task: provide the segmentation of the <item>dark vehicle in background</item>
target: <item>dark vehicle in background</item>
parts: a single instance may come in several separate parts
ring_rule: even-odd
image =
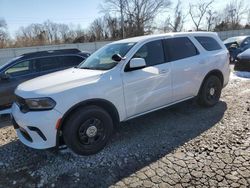
[[[62,49],[64,50],[43,51],[31,53],[24,54],[19,57],[13,59],[9,62],[1,66],[0,67],[0,114],[6,113],[3,111],[11,107],[12,103],[14,99],[14,91],[17,86],[21,83],[30,79],[50,73],[69,68],[79,65],[83,61],[91,54],[87,52],[82,52],[77,49]]]
[[[226,46],[229,51],[230,55],[230,62],[234,62],[236,59],[237,55],[249,48],[250,48],[250,36],[235,36],[237,37],[232,37],[227,39],[224,41],[224,45]]]
[[[238,55],[236,59],[234,70],[237,71],[245,71],[250,72],[250,49],[248,49]]]

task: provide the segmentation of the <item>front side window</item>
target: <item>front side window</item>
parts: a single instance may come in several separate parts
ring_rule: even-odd
[[[35,70],[33,66],[33,65],[32,61],[27,60],[29,61],[24,61],[16,64],[10,68],[5,71],[5,74],[7,74],[13,77],[26,75],[34,72]]]
[[[199,53],[197,49],[188,37],[179,37],[177,38],[166,39],[165,42],[165,48],[167,52],[168,57],[170,61],[173,61],[190,57],[198,55]]]
[[[210,37],[201,36],[198,36],[194,38],[202,45],[202,47],[208,51],[220,50],[221,48],[221,46],[219,44],[214,38]]]
[[[153,65],[161,64],[165,62],[163,46],[162,45],[162,40],[159,40],[155,41],[149,42],[145,44],[134,54],[133,58],[141,58],[145,59],[147,66],[155,66]]]
[[[113,44],[109,44],[98,50],[87,58],[84,62],[79,65],[79,68],[84,69],[103,70],[108,70],[116,66],[118,62],[112,60],[112,56],[116,54],[118,54],[123,57],[127,54],[127,52],[136,44],[134,43],[115,43]]]

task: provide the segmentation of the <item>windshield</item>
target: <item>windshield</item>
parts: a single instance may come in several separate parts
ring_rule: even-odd
[[[233,37],[229,38],[224,41],[224,44],[228,43],[232,43],[236,42],[240,45],[242,42],[246,37],[244,36],[241,36],[237,37]]]
[[[129,50],[136,44],[134,43],[118,43],[114,44],[111,44],[107,45],[102,48],[98,50],[90,56],[83,62],[77,67],[83,69],[103,70],[108,70],[112,68],[117,65],[118,62],[114,62],[116,61],[112,60],[112,56],[115,54],[118,54],[123,57],[124,57]]]

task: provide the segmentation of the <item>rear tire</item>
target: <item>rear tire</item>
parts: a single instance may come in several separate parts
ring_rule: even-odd
[[[105,147],[111,136],[113,131],[113,123],[112,119],[108,113],[103,109],[97,106],[88,106],[79,109],[72,114],[66,122],[63,128],[63,137],[65,142],[68,147],[76,153],[80,155],[89,155],[97,153]]]
[[[218,103],[221,95],[222,85],[221,81],[217,76],[211,75],[205,81],[201,87],[200,91],[198,95],[198,102],[201,106],[210,107],[211,107]]]

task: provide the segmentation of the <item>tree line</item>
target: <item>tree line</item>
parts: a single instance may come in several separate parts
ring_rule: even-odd
[[[13,47],[18,47],[68,43],[78,43],[109,40],[112,40],[149,34],[156,32],[173,32],[188,31],[184,26],[187,23],[193,24],[193,30],[198,31],[221,31],[250,28],[250,10],[243,0],[232,0],[226,4],[222,9],[218,10],[215,6],[214,0],[201,0],[194,4],[190,3],[188,7],[184,7],[180,0],[178,0],[175,4],[168,0],[104,0],[100,6],[100,11],[104,16],[95,19],[86,30],[79,27],[72,27],[66,24],[60,24],[48,20],[41,24],[34,23],[24,27],[20,27],[16,33],[14,40],[9,36],[7,23],[4,19],[0,19],[0,48]],[[243,19],[247,21],[244,25],[242,22]],[[161,15],[161,21],[159,21],[159,15]]]

